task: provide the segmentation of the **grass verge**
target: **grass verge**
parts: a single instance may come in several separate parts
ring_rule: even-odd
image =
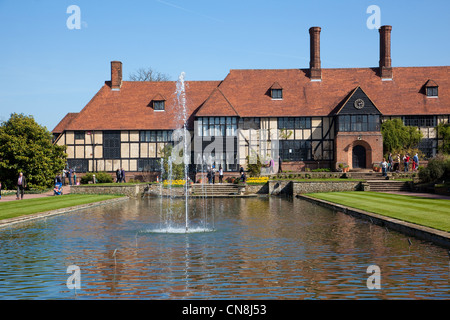
[[[307,194],[308,196],[319,199],[370,212],[416,224],[448,232],[450,232],[450,200],[425,198],[414,196],[401,195],[373,192],[343,192],[321,193]]]
[[[43,212],[91,203],[122,197],[118,195],[94,195],[68,194],[70,195],[54,196],[50,196],[46,197],[11,201],[4,202],[0,202],[0,220],[12,218],[20,216]]]

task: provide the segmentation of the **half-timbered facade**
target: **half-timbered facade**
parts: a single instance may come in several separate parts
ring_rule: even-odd
[[[202,170],[205,163],[223,166],[225,171],[234,172],[247,165],[248,158],[257,153],[263,162],[283,160],[295,170],[320,167],[337,168],[340,163],[348,164],[352,168],[369,168],[383,159],[383,144],[380,125],[384,119],[400,118],[406,125],[417,126],[424,135],[419,147],[428,157],[435,156],[439,142],[435,129],[438,123],[450,121],[450,67],[392,67],[390,55],[390,26],[382,26],[380,30],[380,60],[377,68],[322,69],[320,63],[320,27],[310,28],[311,44],[311,60],[309,69],[231,70],[223,81],[186,81],[186,90],[188,119],[186,124],[190,134],[191,169]],[[111,64],[111,77],[80,113],[69,113],[53,130],[56,144],[67,146],[68,166],[80,172],[93,171],[115,171],[118,167],[130,172],[158,172],[162,148],[168,144],[174,144],[173,132],[185,125],[175,102],[176,83],[172,81],[160,82],[144,82],[122,81],[122,63],[114,60]]]

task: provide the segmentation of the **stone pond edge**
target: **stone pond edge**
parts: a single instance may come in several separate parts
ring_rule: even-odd
[[[389,217],[353,208],[308,196],[299,193],[296,197],[332,210],[338,211],[352,216],[358,218],[370,221],[371,223],[397,231],[406,235],[415,237],[419,239],[429,241],[448,249],[450,248],[450,233],[443,231],[431,228]]]

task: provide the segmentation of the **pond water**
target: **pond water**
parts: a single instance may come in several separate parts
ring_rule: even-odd
[[[167,210],[168,201],[154,198],[128,201],[91,208],[6,228],[0,229],[0,299],[255,299],[450,299],[450,265],[447,250],[423,241],[405,236],[401,234],[301,200],[269,197],[271,198],[199,199],[189,201],[191,230],[207,225],[209,232],[175,233],[158,232],[165,218],[161,214]],[[372,274],[366,272],[370,265],[378,265],[380,272],[380,289],[369,289],[366,282]],[[66,282],[71,274],[66,269],[73,265],[79,267],[80,285],[79,289],[69,289]],[[171,209],[174,220],[184,221],[184,200],[171,199]]]

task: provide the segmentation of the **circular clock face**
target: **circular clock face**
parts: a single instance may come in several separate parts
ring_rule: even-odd
[[[354,103],[354,107],[357,109],[362,109],[364,106],[364,101],[361,99],[357,99]]]

